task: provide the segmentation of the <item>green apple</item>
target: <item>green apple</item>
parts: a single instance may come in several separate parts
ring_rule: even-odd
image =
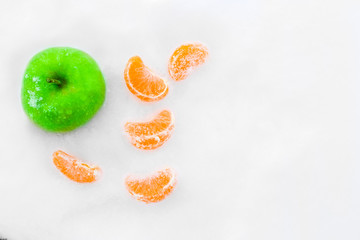
[[[66,47],[55,47],[47,49],[36,54],[30,61],[26,69],[23,80],[21,95],[23,108],[30,119],[36,124],[46,130],[54,132],[63,132],[72,130],[86,123],[93,117],[103,104],[105,97],[105,82],[101,70],[93,58],[86,53],[77,49]]]

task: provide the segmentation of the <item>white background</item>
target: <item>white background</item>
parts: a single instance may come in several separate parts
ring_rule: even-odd
[[[182,1],[159,0],[127,1],[105,0],[11,1],[1,0],[0,11],[0,236],[13,240],[52,240],[132,239],[161,240],[166,239],[247,240],[274,239],[279,240],[360,239],[360,168],[358,146],[360,112],[355,109],[359,106],[360,50],[360,1],[310,0],[293,1],[285,0]],[[82,128],[67,134],[47,133],[32,124],[23,112],[20,102],[21,81],[27,62],[38,51],[54,46],[68,46],[82,49],[94,57],[103,71],[107,84],[107,98],[103,107],[92,121]],[[169,79],[170,91],[165,100],[152,104],[144,104],[129,93],[122,78],[127,59],[138,54],[150,68],[168,79],[167,62],[172,51],[181,43],[199,41],[205,43],[210,51],[209,61],[181,83]],[[124,133],[124,122],[146,119],[164,108],[174,111],[176,122],[174,136],[161,148],[152,152],[138,150],[130,144]],[[173,167],[178,175],[178,184],[173,194],[161,203],[147,204],[133,200],[125,190],[124,178],[128,173],[146,174],[167,166]],[[52,163],[51,154],[58,149],[62,149],[86,161],[98,164],[103,170],[103,177],[94,184],[79,184],[72,182],[59,173]]]

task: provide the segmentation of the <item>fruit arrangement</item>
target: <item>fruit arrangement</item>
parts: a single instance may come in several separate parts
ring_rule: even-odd
[[[65,132],[73,130],[87,123],[100,109],[105,99],[105,81],[100,69],[94,59],[86,53],[77,49],[66,47],[54,47],[40,52],[31,59],[25,71],[21,94],[22,105],[27,116],[37,125],[45,130],[52,132]],[[132,145],[141,150],[154,150],[164,145],[170,138],[174,129],[174,116],[171,111],[165,109],[152,116],[148,121],[128,122],[123,126]],[[142,60],[138,55],[129,59],[124,71],[124,79],[129,92],[145,103],[158,101],[166,97],[168,93],[168,84],[166,79],[153,72]],[[148,203],[158,202],[164,199],[173,191],[176,184],[176,174],[172,168],[166,168],[144,177],[138,177],[131,175],[125,178],[125,184],[128,191],[135,199]],[[186,79],[194,69],[203,64],[208,56],[208,50],[202,43],[190,43],[179,46],[172,54],[168,62],[168,71],[171,78],[177,81]],[[60,172],[71,180],[80,183],[90,183],[98,180],[102,172],[99,166],[89,164],[63,151],[59,150],[53,153],[53,163]]]

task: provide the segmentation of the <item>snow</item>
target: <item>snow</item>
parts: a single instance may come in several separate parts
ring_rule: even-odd
[[[154,0],[150,1],[88,0],[73,1],[67,0],[17,0],[3,2],[0,9],[0,129],[0,236],[9,240],[32,239],[72,240],[155,239],[159,240],[208,239],[236,240],[359,239],[360,194],[359,131],[359,99],[360,31],[359,2],[347,0],[288,1],[284,0],[265,1],[261,0],[191,1]],[[23,111],[20,100],[21,81],[27,64],[33,55],[42,50],[54,46],[70,46],[86,51],[96,60],[103,71],[107,84],[107,97],[104,105],[93,119],[85,126],[67,134],[46,133],[31,123]],[[129,142],[123,127],[126,122],[151,116],[163,109],[171,109],[176,119],[173,135],[162,147],[154,151],[139,151]],[[129,58],[138,54],[153,72],[168,78],[169,94],[157,103],[142,103],[127,90],[123,77],[123,71]],[[170,166],[177,174],[177,184],[172,194],[162,202],[155,204],[146,204],[134,200],[125,189],[124,178],[130,174],[147,174]],[[209,57],[206,63],[193,71],[187,79],[176,83],[168,75],[167,64],[173,50],[182,44],[193,41],[203,42],[209,48]],[[102,176],[93,184],[78,184],[64,177],[52,163],[51,154],[59,148],[87,162],[99,165],[102,169]]]

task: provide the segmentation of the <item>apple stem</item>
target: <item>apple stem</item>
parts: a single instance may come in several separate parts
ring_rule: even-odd
[[[47,78],[46,81],[49,83],[53,83],[58,85],[62,84],[60,83],[62,82],[56,79]]]

